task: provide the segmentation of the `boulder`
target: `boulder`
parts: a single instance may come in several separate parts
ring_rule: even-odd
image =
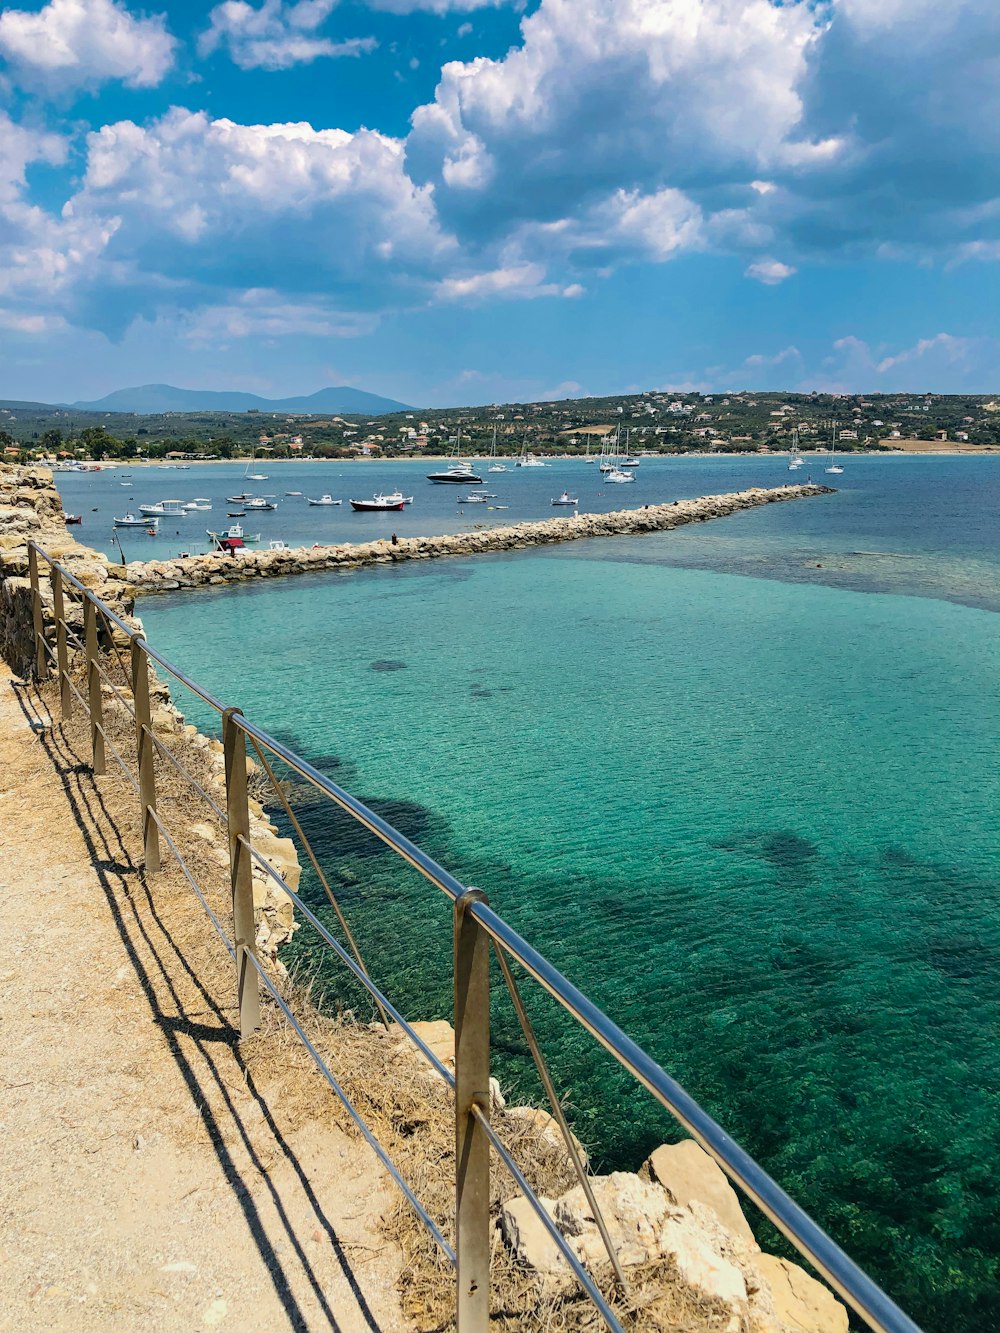
[[[524,1266],[544,1275],[573,1277],[555,1242],[526,1198],[518,1196],[502,1205],[499,1220],[500,1232],[516,1260]],[[552,1216],[554,1205],[551,1200],[539,1196],[544,1209]]]
[[[747,1242],[753,1249],[757,1248],[755,1239],[742,1211],[736,1193],[717,1163],[694,1140],[686,1140],[676,1144],[663,1145],[655,1150],[645,1162],[640,1173],[663,1186],[674,1203],[685,1207],[695,1200],[712,1208],[727,1229]]]
[[[846,1307],[822,1284],[807,1274],[801,1267],[782,1258],[763,1253],[755,1257],[755,1267],[769,1288],[775,1312],[784,1333],[848,1333],[849,1321]]]

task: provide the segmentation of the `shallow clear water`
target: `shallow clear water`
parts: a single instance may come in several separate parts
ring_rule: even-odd
[[[541,552],[410,565],[145,601],[141,609],[152,642],[380,810],[464,880],[486,888],[495,906],[676,1076],[922,1322],[934,1329],[983,1329],[1000,1324],[995,1280],[1000,1237],[994,1204],[1000,1141],[997,1113],[1000,940],[997,672],[1000,586],[996,515],[1000,460],[851,460],[852,484],[839,495],[763,509],[659,536],[574,544]],[[446,901],[370,841],[305,799],[300,808],[375,973],[411,1016],[448,1015],[450,930]],[[531,1007],[581,1132],[603,1163],[637,1165],[644,1149],[672,1132],[665,1117],[541,999]],[[535,1091],[511,1016],[497,999],[498,1064],[506,1082]],[[705,460],[701,491],[728,489],[723,460]],[[331,1003],[358,1000],[333,972],[326,977]],[[316,961],[304,929],[296,939],[301,959]]]

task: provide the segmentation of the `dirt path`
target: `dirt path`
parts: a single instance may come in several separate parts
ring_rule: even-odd
[[[232,998],[228,968],[206,961],[222,951],[179,876],[163,872],[146,883],[121,778],[91,779],[78,732],[52,727],[44,703],[0,670],[0,1329],[146,1330],[251,1329],[333,1329],[348,1333],[405,1329],[394,1292],[399,1259],[378,1234],[377,1219],[389,1200],[373,1154],[339,1127],[334,1106],[323,1122],[282,1123],[281,1105],[269,1110],[245,1073],[231,1034]]]

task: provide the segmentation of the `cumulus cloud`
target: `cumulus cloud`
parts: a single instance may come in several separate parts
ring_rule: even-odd
[[[149,88],[160,83],[174,63],[176,41],[167,31],[163,17],[135,18],[125,6],[112,0],[51,0],[38,12],[9,9],[0,14],[0,51],[19,83],[61,88],[77,88],[116,79],[133,88]]]
[[[337,0],[303,0],[289,5],[282,0],[266,0],[258,9],[243,0],[225,0],[210,11],[210,26],[199,38],[198,49],[202,56],[210,55],[221,47],[226,49],[234,63],[243,69],[262,68],[270,70],[285,69],[323,57],[359,56],[373,50],[377,44],[374,38],[353,38],[339,42],[317,35],[317,30],[335,8]]]
[[[437,286],[437,295],[446,301],[473,301],[496,297],[527,299],[542,297],[561,296],[573,298],[583,293],[577,283],[565,287],[556,282],[546,281],[546,273],[542,264],[525,262],[478,273],[444,278]]]
[[[86,170],[81,188],[63,209],[63,224],[106,239],[99,264],[92,265],[91,285],[99,293],[114,273],[117,291],[106,292],[109,318],[121,322],[168,299],[196,306],[227,305],[232,290],[268,288],[283,292],[288,300],[319,293],[353,308],[371,309],[386,302],[394,291],[434,282],[455,243],[438,227],[429,190],[413,186],[404,173],[402,143],[372,131],[315,130],[310,124],[245,125],[177,108],[144,127],[125,119],[88,136]]]
[[[519,11],[524,9],[526,0],[368,0],[368,4],[372,8],[400,15],[405,15],[420,12],[442,15],[459,12],[468,12],[485,8],[501,8],[510,6]],[[458,35],[463,35],[460,27]]]
[[[749,264],[745,275],[766,285],[778,285],[796,273],[796,268],[772,258],[764,258]]]

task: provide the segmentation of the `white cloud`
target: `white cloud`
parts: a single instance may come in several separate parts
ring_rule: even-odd
[[[853,334],[834,341],[831,354],[824,359],[821,374],[807,382],[804,387],[844,392],[881,391],[934,391],[946,384],[950,392],[983,392],[984,387],[997,382],[1000,377],[1000,339],[994,337],[953,335],[945,331],[919,340],[911,346],[893,349],[886,345],[874,346]]]
[[[745,275],[766,285],[777,285],[794,275],[797,271],[795,267],[771,258],[764,258],[750,264],[746,270]]]
[[[248,289],[229,302],[204,308],[183,320],[182,337],[190,344],[216,346],[222,339],[306,337],[321,338],[338,337],[349,338],[369,334],[377,327],[379,317],[369,312],[343,311],[320,299],[301,297],[290,300],[278,291],[267,289]]]
[[[376,9],[400,15],[406,15],[418,12],[423,12],[441,15],[458,12],[470,12],[478,9],[512,7],[519,11],[525,7],[525,0],[367,0],[370,7]],[[461,28],[469,25],[462,24],[457,35],[463,35]]]
[[[537,263],[526,262],[464,276],[454,276],[443,279],[437,286],[437,293],[443,300],[480,300],[493,297],[514,298],[530,298],[548,296],[577,296],[578,292],[544,280],[546,276],[544,267]]]
[[[429,290],[453,255],[456,244],[438,226],[429,189],[416,188],[405,176],[401,141],[369,131],[316,130],[308,124],[244,125],[177,108],[145,126],[124,120],[87,136],[87,166],[81,187],[50,226],[53,276],[63,273],[64,303],[77,318],[118,337],[135,317],[161,311],[171,304],[182,310],[216,308],[218,326],[280,336],[314,299],[307,323],[315,331],[322,323],[331,335],[354,333],[361,315]],[[240,305],[235,293],[265,288],[276,294],[266,304]],[[342,309],[361,314],[339,317]]]
[[[9,9],[0,14],[0,54],[9,62],[16,80],[29,85],[39,84],[65,90],[117,79],[134,88],[154,87],[161,82],[174,63],[176,41],[167,31],[163,17],[134,18],[125,6],[110,0],[52,0],[38,12]]]
[[[265,0],[258,9],[243,0],[225,0],[210,11],[210,27],[199,37],[199,53],[205,57],[223,46],[235,64],[244,69],[261,68],[272,70],[285,69],[320,58],[358,56],[370,52],[378,45],[374,38],[353,38],[338,42],[316,35],[316,31],[335,8],[337,0],[303,0],[289,5],[282,0]]]

